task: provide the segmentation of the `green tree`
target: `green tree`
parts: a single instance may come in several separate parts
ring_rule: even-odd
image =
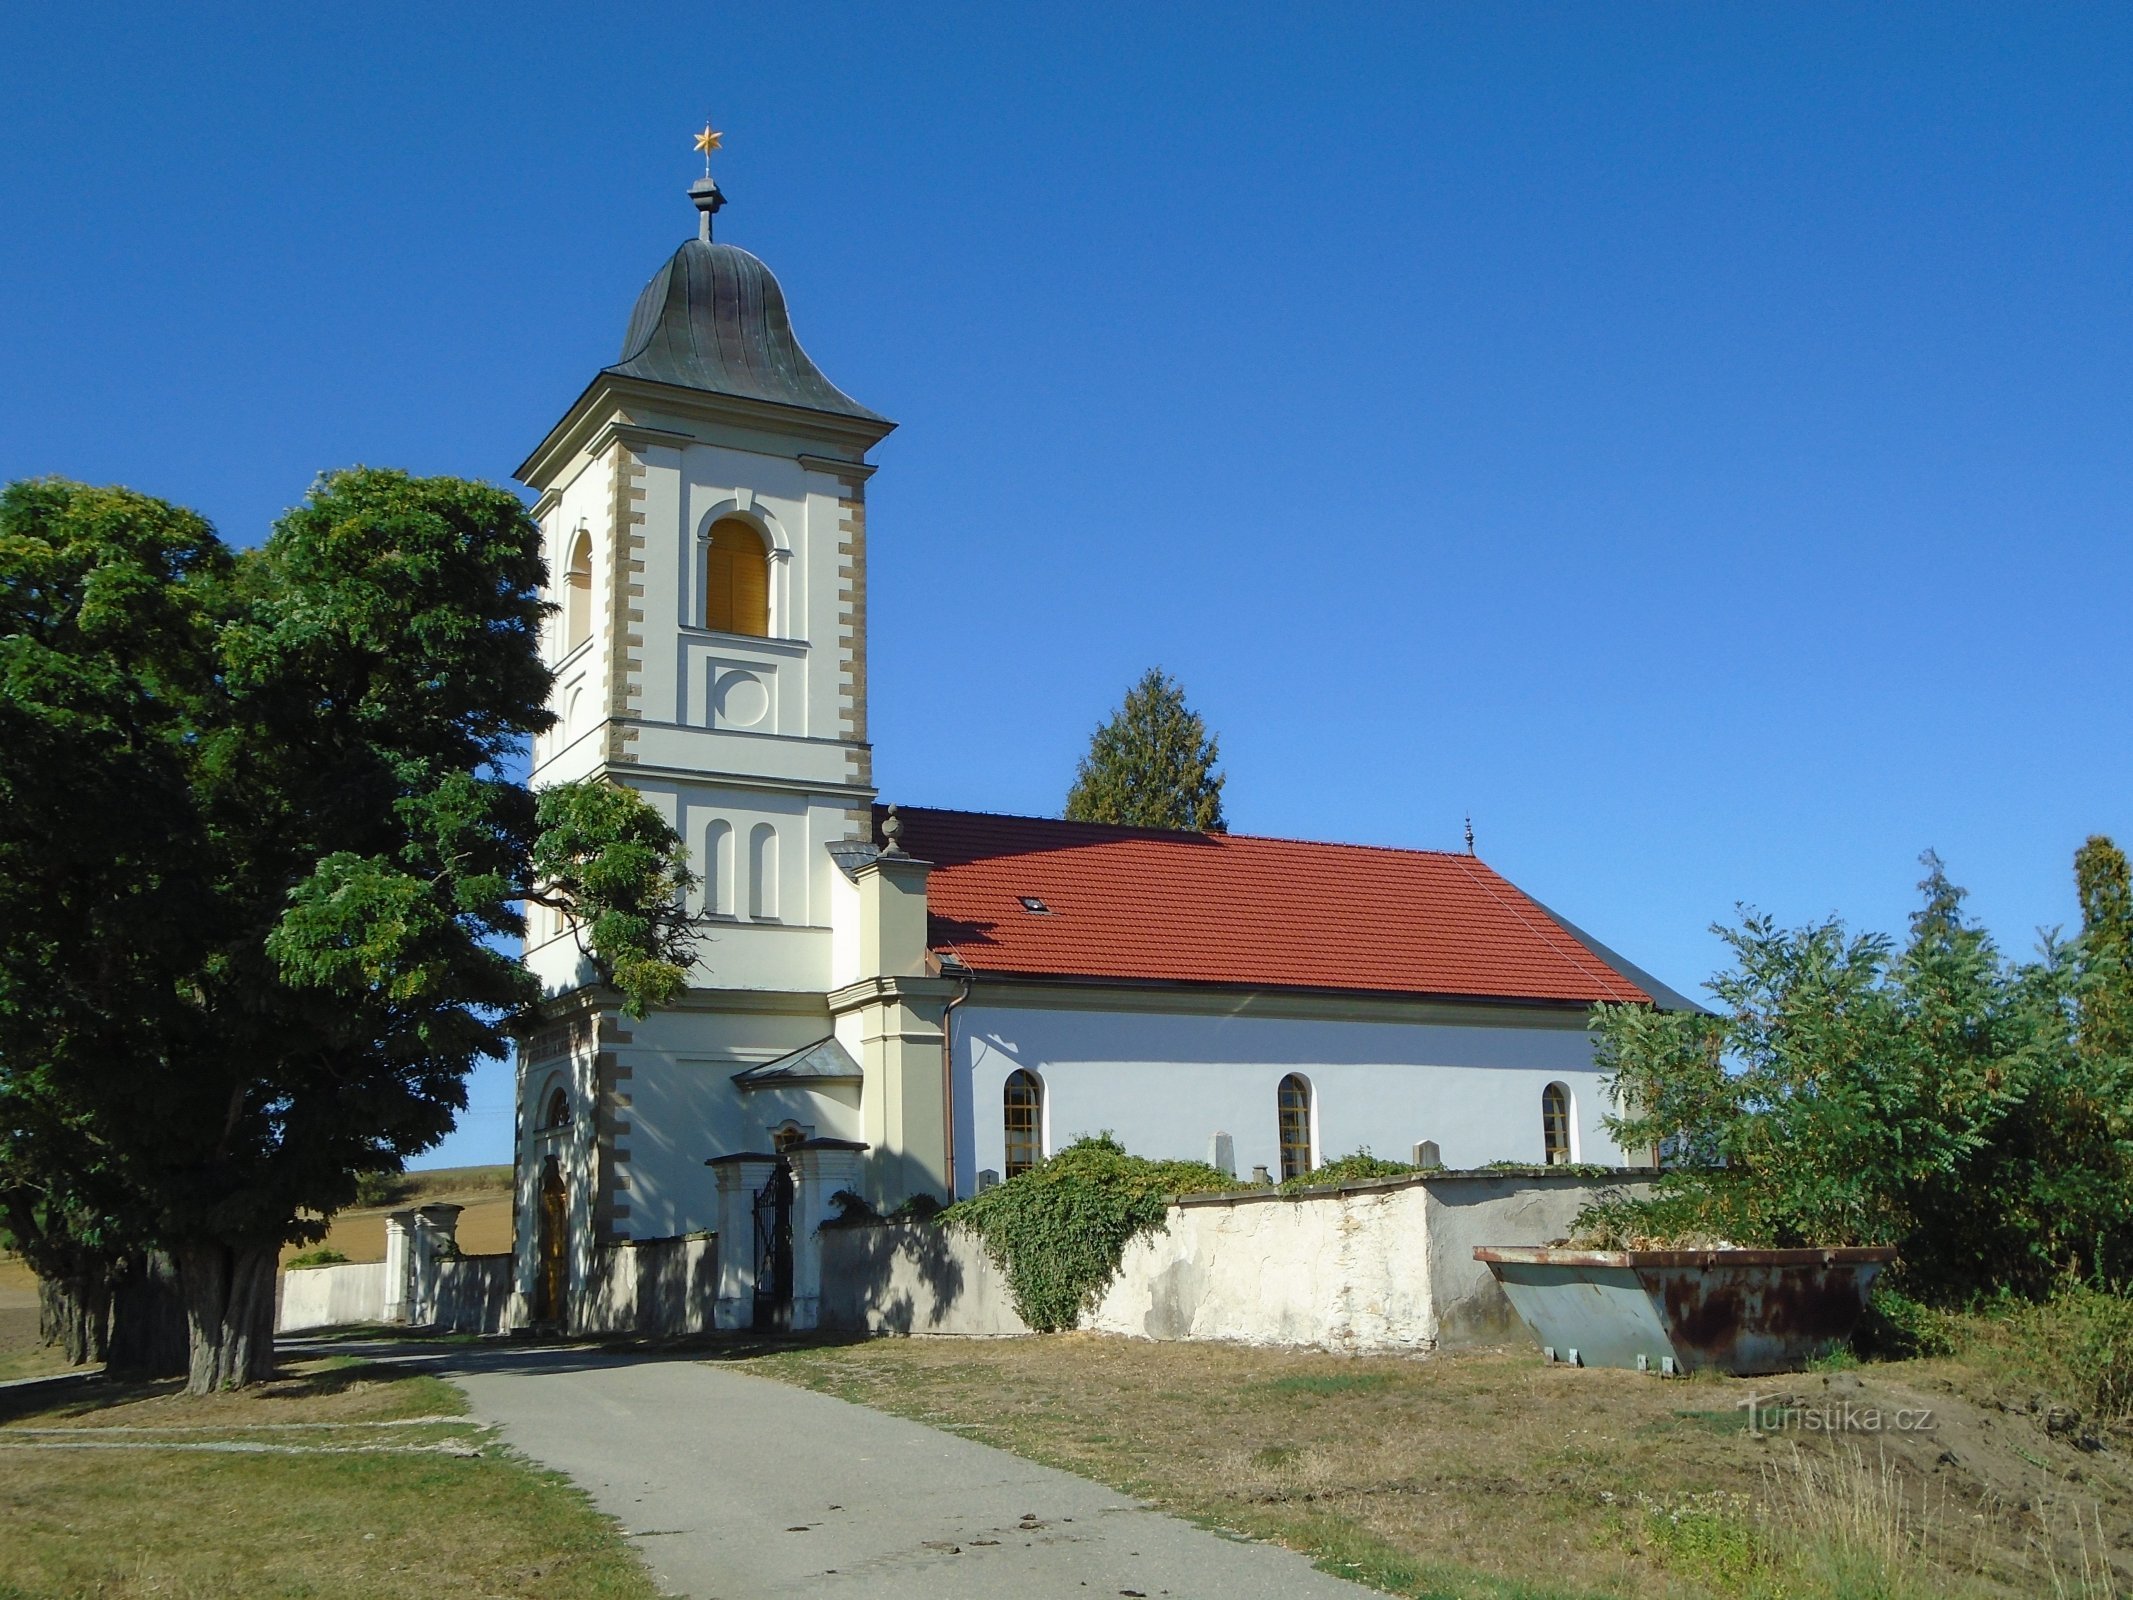
[[[1625,1149],[1659,1148],[1671,1164],[1650,1200],[1596,1207],[1586,1225],[1622,1239],[1717,1235],[1749,1245],[1896,1244],[1902,1281],[1912,1292],[1955,1303],[1998,1289],[2040,1295],[2066,1275],[2119,1278],[2133,1271],[2133,1143],[2126,1123],[2133,1082],[2126,1058],[2100,1046],[2104,1029],[2086,1006],[2110,999],[2112,876],[2091,842],[2083,885],[2089,916],[2080,941],[2048,941],[2038,961],[2011,964],[1962,912],[1963,895],[1929,851],[1920,907],[1902,951],[1880,936],[1851,934],[1834,921],[1788,932],[1751,913],[1722,933],[1736,961],[1710,983],[1718,1015],[1662,1014],[1645,1007],[1599,1006],[1593,1016],[1597,1057],[1619,1100],[1609,1126]]]
[[[273,1270],[282,1243],[315,1240],[365,1171],[394,1170],[448,1132],[474,1061],[503,1052],[509,1027],[538,999],[532,979],[498,942],[521,931],[519,904],[538,897],[593,931],[602,973],[632,1011],[672,995],[690,959],[686,926],[651,910],[687,885],[678,838],[632,795],[592,784],[534,798],[509,770],[528,736],[546,726],[539,532],[513,495],[480,484],[360,469],[325,477],[258,550],[233,557],[196,517],[139,497],[57,483],[14,486],[0,502],[6,731],[32,735],[37,764],[9,737],[0,770],[0,863],[95,853],[102,813],[67,815],[67,794],[111,795],[124,852],[89,882],[125,896],[122,909],[81,908],[23,889],[24,922],[0,937],[0,1110],[9,1111],[9,1159],[42,1183],[43,1215],[98,1218],[96,1232],[169,1250],[186,1305],[194,1392],[250,1382],[270,1370]],[[542,815],[569,819],[571,875],[559,880],[539,866]],[[84,683],[111,736],[70,740]],[[72,1172],[57,1165],[70,1148],[92,1157]]]
[[[0,496],[0,1219],[37,1275],[44,1331],[76,1362],[102,1359],[111,1284],[153,1217],[123,1186],[123,1163],[83,1112],[79,1091],[105,1074],[156,1058],[163,1038],[186,1027],[194,1007],[171,975],[196,969],[208,948],[198,910],[213,896],[208,840],[192,805],[194,708],[215,692],[214,618],[233,569],[228,553],[198,516],[128,492],[41,481],[14,485]]]
[[[1220,799],[1226,776],[1216,769],[1218,745],[1199,715],[1188,707],[1181,685],[1153,667],[1128,692],[1120,709],[1093,734],[1089,752],[1080,763],[1064,812],[1070,820],[1124,824],[1150,828],[1220,832],[1226,829]]]

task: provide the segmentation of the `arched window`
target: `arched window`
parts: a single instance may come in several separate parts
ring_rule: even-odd
[[[1290,1074],[1281,1079],[1278,1092],[1278,1107],[1281,1177],[1285,1180],[1302,1176],[1312,1170],[1311,1111],[1311,1094],[1309,1082],[1302,1075]]]
[[[589,532],[581,528],[573,538],[565,579],[564,611],[566,652],[575,648],[589,638],[591,618],[592,545]]]
[[[795,1122],[789,1121],[771,1132],[773,1153],[783,1155],[795,1149],[809,1137],[808,1130]]]
[[[551,1131],[568,1127],[572,1120],[572,1113],[567,1093],[560,1087],[551,1092],[537,1131]]]
[[[1042,1084],[1035,1074],[1018,1068],[1008,1076],[1004,1089],[1005,1177],[1011,1178],[1034,1167],[1042,1158]]]
[[[1567,1164],[1572,1160],[1570,1098],[1567,1088],[1563,1083],[1551,1083],[1543,1091],[1542,1104],[1545,1163],[1549,1165]]]
[[[775,920],[778,915],[778,841],[775,825],[768,823],[758,823],[751,829],[749,846],[750,868],[750,916],[758,919]]]
[[[715,820],[709,825],[701,873],[704,914],[719,916],[735,915],[735,856],[732,825],[725,820]]]
[[[705,627],[713,630],[757,637],[769,636],[769,559],[762,537],[749,523],[729,518],[712,525],[707,542]]]

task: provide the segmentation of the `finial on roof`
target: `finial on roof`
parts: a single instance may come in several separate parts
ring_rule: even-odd
[[[891,804],[881,828],[885,843],[882,852],[883,856],[898,857],[905,855],[900,842],[904,825],[895,805]]]
[[[1466,852],[1471,856],[1475,855],[1475,836],[1471,816],[1468,812],[1465,821],[1464,837]]]
[[[699,238],[708,244],[712,239],[712,218],[726,201],[711,173],[711,154],[722,146],[723,133],[713,130],[708,117],[704,127],[695,137],[695,149],[704,155],[705,166],[703,177],[690,186],[690,196],[700,214]]]

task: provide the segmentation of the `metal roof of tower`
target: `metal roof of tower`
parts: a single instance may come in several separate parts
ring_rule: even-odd
[[[793,332],[781,287],[762,261],[736,246],[700,238],[686,241],[652,278],[635,303],[619,360],[603,370],[608,373],[731,397],[769,402],[873,422],[889,420],[845,395],[811,362]]]

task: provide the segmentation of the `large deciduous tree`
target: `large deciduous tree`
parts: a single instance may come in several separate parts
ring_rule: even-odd
[[[194,1391],[250,1382],[269,1370],[276,1254],[352,1200],[356,1172],[395,1168],[448,1132],[474,1061],[503,1051],[510,1022],[537,998],[531,978],[498,944],[521,930],[518,903],[537,895],[595,930],[602,972],[632,1010],[670,996],[690,958],[686,924],[654,912],[688,882],[677,838],[633,796],[595,784],[535,799],[506,767],[547,723],[539,532],[515,497],[484,485],[362,469],[325,477],[258,550],[232,556],[197,517],[137,496],[53,482],[14,486],[0,502],[5,754],[0,759],[0,877],[24,914],[0,936],[0,1101],[13,1169],[49,1218],[94,1218],[117,1245],[158,1244],[174,1257],[187,1312]],[[566,880],[537,875],[542,809],[573,819]]]
[[[1088,754],[1081,761],[1064,810],[1068,819],[1166,829],[1220,832],[1226,828],[1220,799],[1226,776],[1217,769],[1218,744],[1199,715],[1188,707],[1182,686],[1153,667],[1128,692],[1120,709],[1093,734]]]

